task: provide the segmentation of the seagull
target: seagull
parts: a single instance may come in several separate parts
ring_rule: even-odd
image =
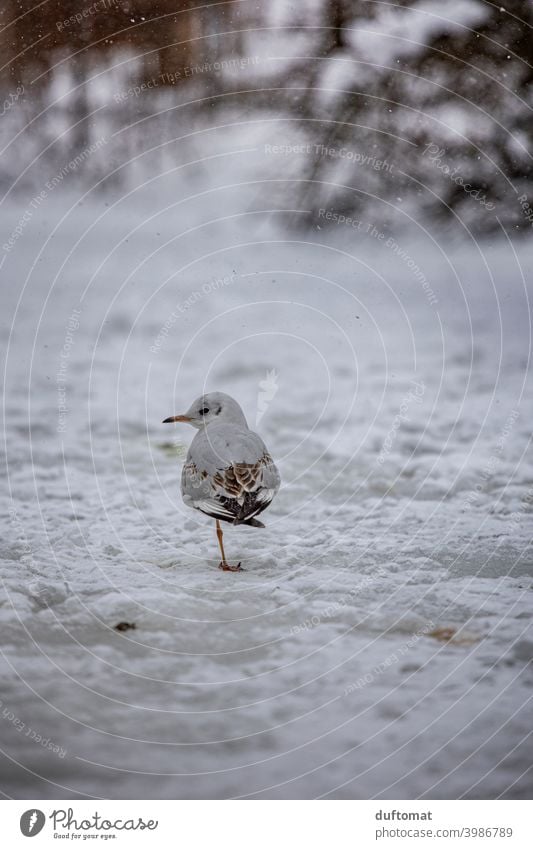
[[[264,443],[258,434],[250,430],[241,407],[231,396],[221,392],[204,394],[194,402],[185,414],[168,417],[162,423],[182,422],[190,424],[198,430],[189,448],[181,479],[181,490],[184,504],[213,518],[216,522],[216,532],[222,558],[219,568],[225,571],[242,571],[241,565],[231,566],[226,560],[220,521],[261,528],[266,527],[256,518],[271,503],[280,487],[280,475]]]

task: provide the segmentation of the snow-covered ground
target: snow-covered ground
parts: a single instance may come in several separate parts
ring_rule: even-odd
[[[254,141],[247,137],[212,147],[212,160],[183,166],[134,189],[81,194],[58,186],[33,210],[13,248],[2,252],[7,490],[2,496],[1,573],[1,790],[10,797],[369,798],[523,797],[531,793],[531,609],[533,478],[531,455],[530,313],[532,245],[501,240],[477,244],[425,229],[381,235],[379,220],[329,226],[318,216],[299,237],[288,225],[299,216],[280,204],[276,184],[254,183],[263,166],[287,177],[290,157],[265,153],[263,143],[274,140],[263,127]],[[214,522],[183,508],[179,492],[180,466],[194,431],[160,421],[183,410],[206,388],[235,395],[267,443],[280,467],[284,487],[265,515],[266,530],[227,528],[227,554],[247,568],[241,575],[219,572]],[[4,217],[8,236],[32,201],[30,195],[6,201]],[[135,623],[135,629],[115,631],[120,622]]]

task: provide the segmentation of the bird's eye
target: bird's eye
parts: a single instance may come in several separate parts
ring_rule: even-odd
[[[199,414],[203,416],[209,413],[209,408],[202,408],[201,410],[200,408]]]

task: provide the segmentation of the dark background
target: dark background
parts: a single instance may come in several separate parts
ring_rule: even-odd
[[[302,139],[338,148],[353,147],[396,164],[391,175],[368,168],[346,174],[346,163],[329,155],[307,156],[299,169],[299,201],[316,208],[329,204],[348,213],[369,211],[375,195],[395,202],[397,196],[413,216],[429,215],[444,223],[457,215],[475,234],[493,232],[501,224],[513,233],[527,233],[532,225],[517,198],[531,193],[533,124],[530,117],[533,71],[533,7],[529,0],[510,0],[503,5],[475,0],[464,0],[454,24],[448,16],[448,4],[402,0],[394,4],[338,0],[290,3],[227,2],[223,3],[167,2],[46,2],[39,4],[6,0],[1,15],[0,47],[4,61],[0,81],[4,98],[24,87],[24,93],[2,118],[2,133],[21,133],[17,149],[1,160],[0,175],[6,186],[17,172],[19,185],[35,179],[34,156],[62,163],[98,138],[103,121],[115,128],[152,113],[151,122],[128,134],[127,147],[107,147],[105,165],[95,156],[87,166],[100,180],[129,154],[142,149],[150,139],[172,133],[178,123],[200,121],[228,110],[247,116],[272,110],[296,118]],[[477,196],[486,198],[487,214],[423,152],[430,142],[443,152],[442,164],[457,171]],[[117,102],[113,94],[157,78],[157,90]],[[218,65],[242,57],[260,57],[251,75],[246,67],[236,72]],[[171,107],[192,99],[185,116]],[[126,179],[124,171],[112,179]]]

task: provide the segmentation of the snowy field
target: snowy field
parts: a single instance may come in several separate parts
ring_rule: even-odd
[[[253,183],[262,146],[243,140],[243,153],[222,140],[212,161],[175,170],[132,188],[83,193],[57,187],[31,215],[13,249],[3,251],[2,344],[6,357],[4,408],[7,486],[2,496],[1,571],[1,789],[14,798],[469,798],[522,798],[531,794],[532,512],[530,313],[533,245],[501,238],[482,244],[424,227],[382,235],[378,218],[355,226],[316,219],[300,234],[289,226],[298,215],[281,204],[275,188]],[[224,538],[229,559],[242,561],[245,573],[219,572],[214,522],[183,507],[179,491],[180,470],[193,430],[160,422],[185,410],[202,391],[217,389],[236,397],[270,449],[281,471],[283,488],[263,518],[267,529],[228,528]],[[25,213],[32,195],[9,198],[4,207],[8,234]],[[271,166],[287,177],[288,160],[278,158]]]

